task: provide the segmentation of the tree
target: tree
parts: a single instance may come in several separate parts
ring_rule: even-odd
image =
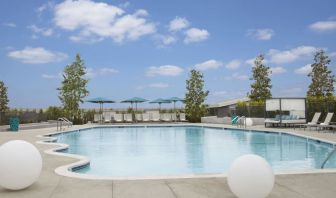
[[[254,62],[254,66],[252,69],[253,77],[249,80],[254,80],[254,81],[251,85],[251,93],[249,94],[249,98],[253,101],[264,101],[272,97],[271,90],[272,86],[271,83],[271,79],[269,78],[269,74],[271,74],[270,68],[263,63],[264,57],[263,55],[258,55],[260,56],[257,56]]]
[[[88,80],[85,78],[86,70],[84,63],[79,54],[76,54],[76,60],[71,64],[66,66],[64,70],[63,76],[62,87],[58,88],[59,92],[59,98],[62,102],[65,113],[69,119],[73,120],[80,117],[80,111],[79,107],[80,103],[83,103],[83,99],[88,96],[89,92],[86,87],[87,87]]]
[[[330,60],[327,55],[326,55],[324,50],[320,50],[318,51],[317,51],[314,57],[314,62],[311,66],[312,70],[308,75],[312,79],[311,83],[307,92],[307,96],[312,97],[326,97],[333,96],[334,92],[334,87],[335,77],[332,73],[332,72],[328,67],[331,61]]]
[[[0,80],[0,112],[5,112],[9,109],[8,104],[9,100],[8,99],[7,92],[7,88],[2,80],[1,82]]]
[[[185,98],[185,109],[186,115],[189,121],[192,122],[200,122],[202,116],[206,115],[207,111],[206,107],[204,104],[204,102],[209,93],[209,91],[204,91],[203,89],[204,85],[203,74],[199,71],[197,71],[193,69],[190,74],[190,79],[186,81],[186,88],[187,90]]]

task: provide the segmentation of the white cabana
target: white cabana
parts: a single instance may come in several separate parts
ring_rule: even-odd
[[[275,114],[275,118],[271,119],[266,119],[265,121],[265,125],[266,127],[266,123],[275,124],[284,124],[286,125],[304,123],[306,122],[306,99],[304,98],[274,98],[270,99],[267,99],[266,102],[266,108],[265,106],[266,115],[270,114],[271,111],[274,116],[274,112],[276,112]]]

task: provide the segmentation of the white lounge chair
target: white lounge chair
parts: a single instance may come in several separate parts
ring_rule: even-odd
[[[133,122],[133,118],[132,114],[128,113],[129,114],[124,114],[124,121],[127,122]]]
[[[102,116],[103,115],[99,114],[94,114],[94,121],[92,122],[99,123],[102,119],[101,115]]]
[[[172,118],[170,113],[163,113],[162,116],[162,120],[167,122],[171,122]]]
[[[110,123],[112,119],[112,117],[111,112],[103,112],[103,116],[105,124],[106,123]]]
[[[142,114],[138,113],[140,114],[136,114],[135,117],[136,121],[143,121],[143,118]]]
[[[114,116],[114,121],[117,122],[123,122],[123,114],[116,113]]]
[[[177,117],[176,113],[171,113],[172,122],[173,121],[177,121]]]
[[[330,123],[332,119],[334,113],[330,112],[331,113],[328,113],[324,121],[325,122],[323,122],[319,124],[315,125],[319,131],[319,129],[327,128],[331,126]]]
[[[157,122],[160,121],[160,113],[158,112],[152,112],[151,115],[151,121]]]
[[[142,113],[142,118],[143,122],[149,122],[150,120],[150,114],[148,113]]]
[[[310,123],[309,121],[307,124],[299,124],[300,127],[309,127],[314,126],[318,124],[318,121],[321,115],[321,112],[316,112],[313,117]]]
[[[183,122],[188,120],[185,119],[187,118],[186,117],[185,113],[180,113],[179,116],[179,120]]]

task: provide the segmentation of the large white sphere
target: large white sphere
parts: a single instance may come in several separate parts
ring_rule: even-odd
[[[257,155],[247,154],[249,155],[244,155],[234,160],[234,162],[232,163],[228,173],[228,183],[231,190],[237,197],[242,198],[263,198],[267,197],[273,189],[274,183],[274,175],[271,167],[265,159]]]
[[[14,190],[18,190],[23,189],[29,186],[37,180],[41,172],[42,166],[42,159],[40,153],[35,146],[28,142],[20,140],[14,140],[6,143],[0,146],[0,186],[9,189]]]

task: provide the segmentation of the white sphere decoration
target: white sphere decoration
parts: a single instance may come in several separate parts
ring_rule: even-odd
[[[35,146],[28,142],[21,140],[14,140],[6,143],[0,146],[0,186],[12,190],[18,190],[23,189],[29,186],[35,182],[38,178],[41,172],[42,166],[42,159],[40,153]]]
[[[249,154],[248,155],[244,155],[234,160],[229,170],[227,180],[228,178],[228,184],[231,190],[237,197],[242,198],[264,198],[268,196],[272,190],[274,185],[274,176],[273,171],[271,167],[265,159],[257,155]]]
[[[252,126],[253,125],[253,121],[252,118],[246,118],[245,121],[246,122],[246,126]]]

